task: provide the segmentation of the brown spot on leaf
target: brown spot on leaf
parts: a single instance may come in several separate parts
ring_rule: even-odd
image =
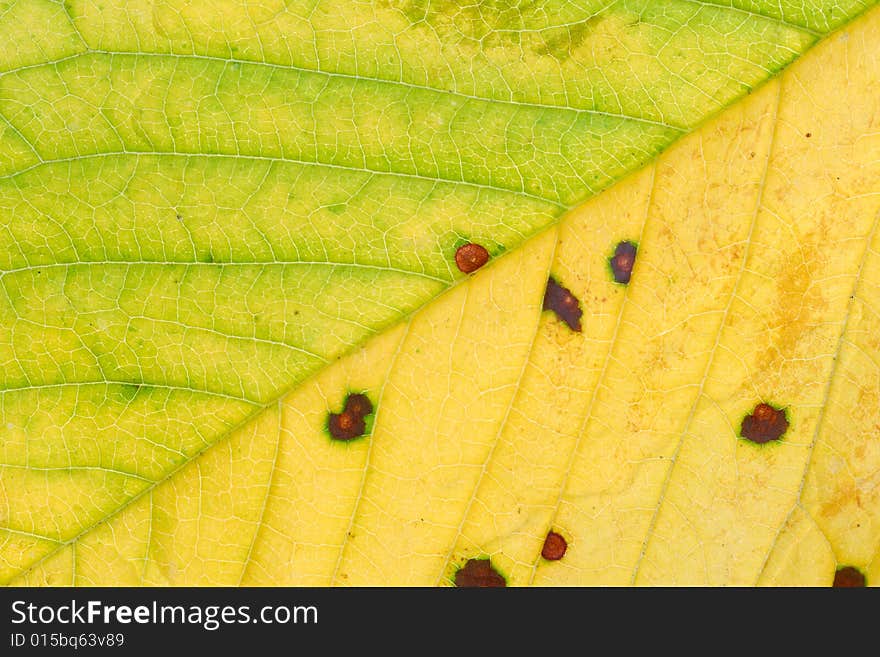
[[[455,583],[456,587],[506,587],[506,581],[504,577],[495,570],[488,558],[481,559],[469,559],[465,565],[456,572],[455,577]]]
[[[859,570],[851,566],[845,566],[837,569],[832,586],[835,587],[866,587],[866,578]]]
[[[548,281],[543,302],[543,309],[552,311],[574,331],[581,332],[581,319],[583,312],[580,307],[580,301],[572,294],[570,290],[562,286],[551,276]]]
[[[339,440],[350,440],[362,436],[366,429],[365,417],[373,412],[373,405],[366,395],[359,393],[348,394],[342,413],[328,413],[328,430],[333,438]]]
[[[455,260],[458,269],[464,273],[472,273],[487,263],[490,257],[488,252],[483,246],[473,243],[468,243],[456,249]]]
[[[627,241],[622,241],[616,246],[614,255],[609,258],[609,262],[614,279],[617,283],[628,284],[630,280],[634,265],[637,251],[637,247],[633,242]]]
[[[357,393],[348,395],[345,406],[345,412],[351,413],[357,415],[364,416],[373,412],[373,406],[369,398],[365,395],[361,393]]]
[[[544,559],[552,561],[560,560],[565,554],[567,547],[567,542],[563,536],[556,532],[550,530],[545,539],[541,554]]]
[[[806,138],[811,138],[812,135],[811,132],[807,132],[805,135]]]
[[[789,426],[785,411],[781,409],[777,409],[770,405],[762,402],[756,405],[752,413],[743,419],[740,433],[742,437],[760,444],[766,443],[772,440],[778,440],[785,432]]]

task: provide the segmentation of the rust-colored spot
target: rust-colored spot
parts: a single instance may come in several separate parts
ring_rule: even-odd
[[[808,131],[805,135],[806,138],[811,138],[812,134],[809,132]]]
[[[490,257],[488,252],[483,246],[473,243],[467,243],[458,248],[455,254],[455,261],[458,269],[464,273],[472,273],[487,263]]]
[[[541,554],[544,559],[552,561],[560,560],[565,554],[567,547],[567,542],[563,536],[556,532],[550,531],[547,535],[543,546]]]
[[[328,429],[332,437],[339,440],[351,440],[363,435],[366,429],[365,417],[373,412],[373,405],[366,395],[358,393],[348,394],[342,413],[329,413],[328,418]]]
[[[837,569],[832,586],[835,587],[866,587],[866,578],[857,568],[850,566],[845,566]]]
[[[628,284],[630,280],[636,258],[637,248],[635,244],[629,241],[623,241],[618,243],[615,249],[614,255],[609,258],[609,262],[614,280],[619,283]]]
[[[583,312],[580,307],[580,301],[572,294],[570,290],[562,286],[552,277],[549,277],[547,286],[543,302],[543,309],[552,311],[574,331],[581,332],[581,319]]]
[[[356,415],[365,416],[373,412],[373,406],[369,398],[365,395],[361,393],[356,393],[354,394],[349,394],[346,400],[345,408],[345,412],[351,413]]]
[[[777,409],[767,403],[758,403],[752,413],[743,419],[740,433],[742,437],[760,444],[766,443],[772,440],[778,440],[785,432],[789,426],[785,411],[781,409]]]
[[[504,577],[495,570],[488,558],[481,559],[469,559],[465,565],[455,573],[455,585],[458,587],[506,587],[506,581]]]

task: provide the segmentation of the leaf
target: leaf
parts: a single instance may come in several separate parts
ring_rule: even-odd
[[[0,577],[15,584],[428,584],[449,582],[468,558],[487,556],[510,583],[829,583],[837,565],[853,565],[876,581],[878,565],[878,278],[880,14],[874,9],[759,89],[760,83],[866,6],[630,2],[586,7],[420,2],[308,7],[241,3],[102,3],[11,3],[1,15],[0,34],[9,36],[0,74],[0,211],[4,217],[0,349],[3,358]],[[348,392],[364,392],[376,406],[366,438],[340,443],[326,432],[328,413],[340,413]],[[758,446],[738,436],[741,420],[761,401],[783,408],[791,423],[781,440]],[[541,309],[550,274],[576,296],[584,312],[579,333]],[[468,278],[455,269],[453,254],[467,240],[486,245],[493,262]],[[636,268],[626,286],[613,282],[607,263],[621,239],[637,244]],[[562,560],[541,560],[543,539],[552,528],[569,543]],[[705,120],[747,91],[751,94],[714,119]]]

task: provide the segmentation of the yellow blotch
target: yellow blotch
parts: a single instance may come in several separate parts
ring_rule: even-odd
[[[877,370],[880,359],[880,284],[880,232],[875,225],[873,239],[863,264],[836,363],[836,374],[831,384],[803,494],[804,503],[832,544],[837,559],[844,564],[856,565],[869,563],[880,545],[880,375]]]
[[[787,522],[782,528],[758,580],[760,586],[812,586],[821,587],[830,586],[833,581],[836,568],[836,562],[827,540],[811,517],[801,507],[796,507]]]

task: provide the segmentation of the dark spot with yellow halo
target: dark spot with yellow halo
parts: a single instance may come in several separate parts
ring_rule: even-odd
[[[456,572],[455,577],[455,587],[506,587],[506,580],[493,566],[489,558],[474,559],[467,560],[465,565]]]
[[[550,531],[547,535],[542,549],[541,556],[545,559],[551,561],[556,561],[562,559],[567,549],[567,542],[562,535],[554,531]]]
[[[837,569],[835,575],[832,586],[838,588],[866,587],[866,579],[863,573],[853,566],[845,566]]]
[[[348,441],[362,436],[366,430],[366,416],[373,412],[373,404],[365,394],[359,393],[352,393],[347,396],[343,410],[339,413],[329,413],[327,427],[332,437],[337,440]]]
[[[562,286],[551,276],[548,281],[543,302],[543,309],[552,311],[574,331],[580,332],[582,328],[580,322],[583,313],[578,298],[573,295],[569,289]]]
[[[763,402],[756,405],[752,413],[744,418],[741,425],[740,436],[758,444],[763,444],[780,438],[790,426],[784,410],[775,408],[769,404]]]
[[[614,254],[609,259],[609,263],[614,280],[618,283],[625,284],[629,284],[636,258],[637,246],[634,242],[628,241],[622,241],[617,244]]]

